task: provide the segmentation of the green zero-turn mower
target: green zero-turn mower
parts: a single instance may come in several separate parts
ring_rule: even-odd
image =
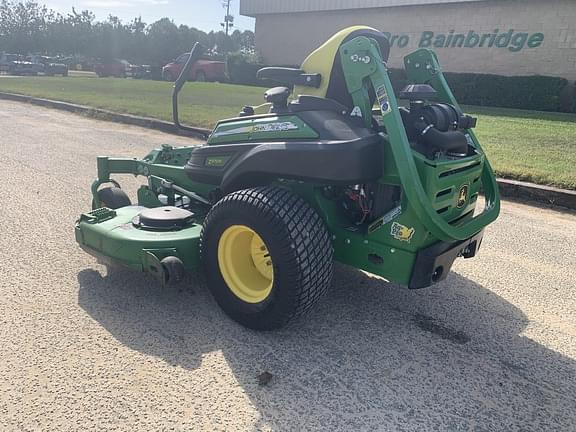
[[[76,240],[83,249],[105,261],[155,275],[163,284],[181,281],[184,272],[203,269],[210,290],[223,310],[232,318],[246,327],[263,330],[278,328],[310,308],[330,286],[334,260],[413,288],[424,288],[446,278],[456,257],[472,258],[480,247],[484,228],[498,217],[500,205],[495,176],[472,129],[477,120],[462,113],[446,82],[434,52],[421,48],[403,59],[410,84],[395,96],[387,68],[389,42],[381,32],[361,25],[341,31],[312,53],[299,68],[263,68],[257,77],[286,85],[265,92],[270,112],[256,115],[253,107],[245,106],[237,118],[220,120],[203,145],[175,148],[166,144],[140,160],[103,157],[97,159],[98,179],[92,184],[93,210],[82,214],[75,227]],[[138,205],[134,205],[111,176],[117,174],[131,174],[148,178],[138,191]],[[196,43],[173,93],[175,125],[199,133],[203,131],[179,125],[177,98],[193,62],[201,55],[203,48]],[[486,197],[483,212],[474,214],[480,192]]]

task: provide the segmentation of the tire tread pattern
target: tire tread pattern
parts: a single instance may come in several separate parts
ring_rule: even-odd
[[[276,187],[266,186],[236,191],[226,196],[212,208],[205,220],[202,236],[213,220],[222,217],[222,211],[231,214],[243,207],[252,207],[257,217],[265,220],[275,233],[275,237],[281,239],[282,262],[289,263],[285,267],[289,273],[289,278],[296,282],[290,291],[290,307],[286,308],[284,316],[277,316],[273,323],[261,323],[265,328],[277,328],[308,311],[328,289],[331,283],[333,268],[333,249],[329,234],[320,216],[304,199],[287,189]]]

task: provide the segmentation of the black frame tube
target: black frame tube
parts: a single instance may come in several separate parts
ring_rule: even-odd
[[[188,59],[179,76],[175,82],[172,98],[173,112],[173,122],[178,129],[195,133],[201,135],[205,140],[209,136],[210,131],[206,129],[198,128],[182,125],[179,120],[178,100],[178,96],[184,85],[188,81],[190,70],[195,62],[200,59],[201,55],[205,52],[205,48],[198,42],[196,42],[191,51]]]

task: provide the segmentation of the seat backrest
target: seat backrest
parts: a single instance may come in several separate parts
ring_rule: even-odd
[[[294,95],[309,95],[327,98],[335,100],[350,109],[352,109],[353,102],[351,97],[347,90],[346,84],[339,53],[339,49],[342,44],[360,36],[365,36],[373,39],[377,41],[379,45],[383,61],[388,62],[390,47],[389,42],[385,35],[379,31],[369,27],[363,26],[355,26],[343,30],[337,33],[326,42],[307,57],[302,64],[301,69],[309,74],[316,73],[320,73],[322,78],[319,88],[313,88],[301,86],[294,87]]]

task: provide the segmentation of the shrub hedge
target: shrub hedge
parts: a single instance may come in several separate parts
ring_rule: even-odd
[[[574,89],[574,84],[563,78],[543,76],[515,76],[511,77],[487,74],[461,73],[453,73],[445,72],[444,74],[458,102],[465,105],[472,105],[545,111],[576,112],[576,95]],[[233,83],[247,85],[266,86],[270,84],[256,79],[256,72],[266,65],[250,63],[243,56],[236,55],[228,57],[228,71],[230,79]],[[408,83],[404,69],[390,69],[389,73],[396,93]]]
[[[566,79],[546,76],[525,76],[509,77],[494,75],[462,73],[446,73],[445,76],[457,99],[461,104],[546,111],[572,111],[573,106],[562,106],[561,93],[569,84]]]
[[[235,54],[230,54],[227,58],[227,70],[230,81],[235,84],[246,85],[265,86],[264,83],[256,78],[256,74],[259,69],[266,66],[251,62],[246,56],[237,53]]]
[[[576,96],[574,92],[574,84],[563,78],[543,76],[515,76],[511,77],[487,74],[459,73],[453,73],[445,72],[444,75],[456,98],[460,104],[545,111],[576,112]],[[404,69],[390,69],[389,74],[396,93],[408,83]]]

